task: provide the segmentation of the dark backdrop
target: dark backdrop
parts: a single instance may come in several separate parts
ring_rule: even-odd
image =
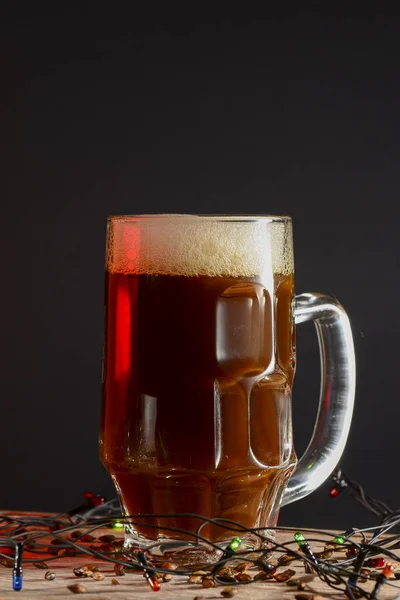
[[[358,382],[355,418],[341,466],[372,493],[395,507],[400,505],[397,471],[400,413],[397,386],[399,323],[399,139],[400,135],[399,20],[393,15],[371,12],[341,14],[313,8],[265,14],[203,13],[162,12],[158,9],[104,9],[82,3],[79,12],[62,3],[42,7],[12,3],[13,8],[1,10],[1,217],[2,267],[1,318],[2,349],[1,366],[0,503],[3,508],[63,510],[78,504],[86,488],[112,496],[114,490],[97,456],[103,320],[103,266],[106,214],[114,213],[184,212],[189,213],[285,213],[293,216],[297,291],[321,291],[336,295],[347,309],[353,326],[358,362]],[[295,442],[300,454],[312,429],[319,387],[317,344],[311,324],[298,328],[298,368],[294,392]],[[327,485],[313,495],[282,511],[282,523],[343,528],[370,523],[371,519],[349,496],[331,501]]]

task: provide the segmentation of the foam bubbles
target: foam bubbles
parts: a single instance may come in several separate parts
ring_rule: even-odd
[[[267,219],[247,220],[232,217],[223,219],[180,215],[156,215],[136,217],[113,217],[109,223],[109,239],[107,257],[107,267],[110,272],[159,275],[250,277],[260,276],[267,271],[286,274],[293,271],[291,235],[287,235],[288,220],[280,221],[272,221]]]

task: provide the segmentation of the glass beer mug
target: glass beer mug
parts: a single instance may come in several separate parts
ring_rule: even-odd
[[[146,215],[109,217],[107,230],[103,404],[100,438],[100,457],[115,485],[123,513],[126,517],[125,550],[149,548],[152,556],[175,558],[181,564],[199,564],[216,559],[213,547],[195,537],[197,533],[222,548],[238,533],[225,525],[231,520],[245,527],[267,529],[276,525],[280,507],[303,497],[315,490],[333,471],[344,449],[352,416],[355,385],[355,360],[351,331],[347,315],[335,298],[316,293],[294,296],[294,267],[291,218],[284,216],[228,216]],[[292,438],[291,400],[296,361],[295,344],[295,325],[313,319],[318,335],[322,367],[320,403],[313,435],[305,454],[297,461]],[[240,534],[247,548],[258,548],[259,538],[251,533]],[[213,521],[203,523],[197,514]]]

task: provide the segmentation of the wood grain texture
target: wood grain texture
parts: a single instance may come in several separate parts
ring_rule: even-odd
[[[46,570],[28,566],[24,566],[24,579],[23,590],[17,594],[12,589],[12,569],[0,565],[0,600],[23,598],[34,600],[50,599],[59,600],[70,600],[75,597],[87,597],[93,600],[121,600],[126,599],[149,600],[153,593],[141,574],[127,572],[123,577],[116,577],[112,564],[82,556],[75,558],[60,557],[55,561],[48,561],[49,569],[57,574],[53,582],[45,579]],[[207,589],[197,584],[189,584],[187,577],[174,576],[171,582],[161,583],[161,589],[154,598],[169,600],[193,600],[198,597],[204,600],[215,600],[222,597],[221,592],[225,587],[221,585]],[[240,586],[234,598],[238,600],[283,600],[281,599],[294,600],[298,590],[283,583],[278,583],[273,579],[266,582]],[[309,594],[311,599],[313,594],[319,594],[324,598],[335,600],[345,600],[346,596],[342,593],[332,589],[315,576],[307,585],[303,593]],[[79,578],[74,575],[73,569],[87,563],[95,564],[105,577],[102,581],[96,581],[90,578]],[[393,584],[399,587],[383,586],[379,595],[379,600],[396,598],[400,594],[400,582],[393,580]],[[278,572],[290,568],[296,571],[296,577],[306,576],[302,561],[295,561],[288,567],[280,567]],[[86,596],[72,593],[67,587],[74,584],[82,584],[87,590]],[[293,532],[278,533],[277,540],[282,543],[293,540]],[[96,531],[96,537],[110,532],[109,528]],[[314,551],[322,549],[322,544],[311,543]],[[365,589],[372,590],[374,583],[364,584]],[[308,540],[319,536],[307,533]],[[112,585],[113,578],[118,581],[119,585]],[[124,534],[113,532],[118,538]],[[337,556],[343,558],[343,554]]]

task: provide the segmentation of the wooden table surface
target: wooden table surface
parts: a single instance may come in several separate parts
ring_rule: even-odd
[[[223,598],[220,592],[226,588],[222,585],[206,589],[202,585],[188,583],[188,577],[174,576],[170,582],[161,583],[161,590],[155,594],[150,588],[141,574],[130,572],[121,577],[116,577],[112,563],[99,561],[90,557],[79,557],[70,558],[63,557],[48,563],[49,569],[57,575],[53,581],[45,580],[46,570],[24,565],[23,576],[23,589],[18,594],[12,590],[12,569],[0,565],[0,600],[23,598],[34,600],[48,599],[65,600],[78,597],[67,588],[73,584],[81,584],[87,589],[86,597],[96,600],[144,600],[149,598],[172,600],[214,600]],[[289,587],[272,579],[265,582],[239,586],[234,597],[237,600],[283,600],[295,600],[295,595],[300,593],[296,587]],[[279,567],[278,573],[288,568],[296,571],[296,578],[307,577],[306,589],[301,593],[308,594],[310,599],[316,594],[332,600],[345,600],[346,595],[329,587],[316,576],[310,580],[310,576],[305,574],[304,563],[295,560],[289,567]],[[86,563],[95,564],[105,577],[102,581],[96,581],[89,577],[80,579],[74,575],[73,569]],[[400,598],[400,581],[394,580],[390,582],[399,587],[384,585],[378,595],[379,600]],[[277,541],[282,542],[293,540],[293,532],[278,533]],[[109,533],[111,529],[96,530],[96,536]],[[370,592],[375,582],[369,582],[362,587]],[[323,545],[313,544],[313,551],[322,550]],[[122,533],[113,531],[114,535],[123,537]],[[112,584],[112,579],[117,580],[119,585]],[[342,554],[337,557],[343,559],[344,555]]]

